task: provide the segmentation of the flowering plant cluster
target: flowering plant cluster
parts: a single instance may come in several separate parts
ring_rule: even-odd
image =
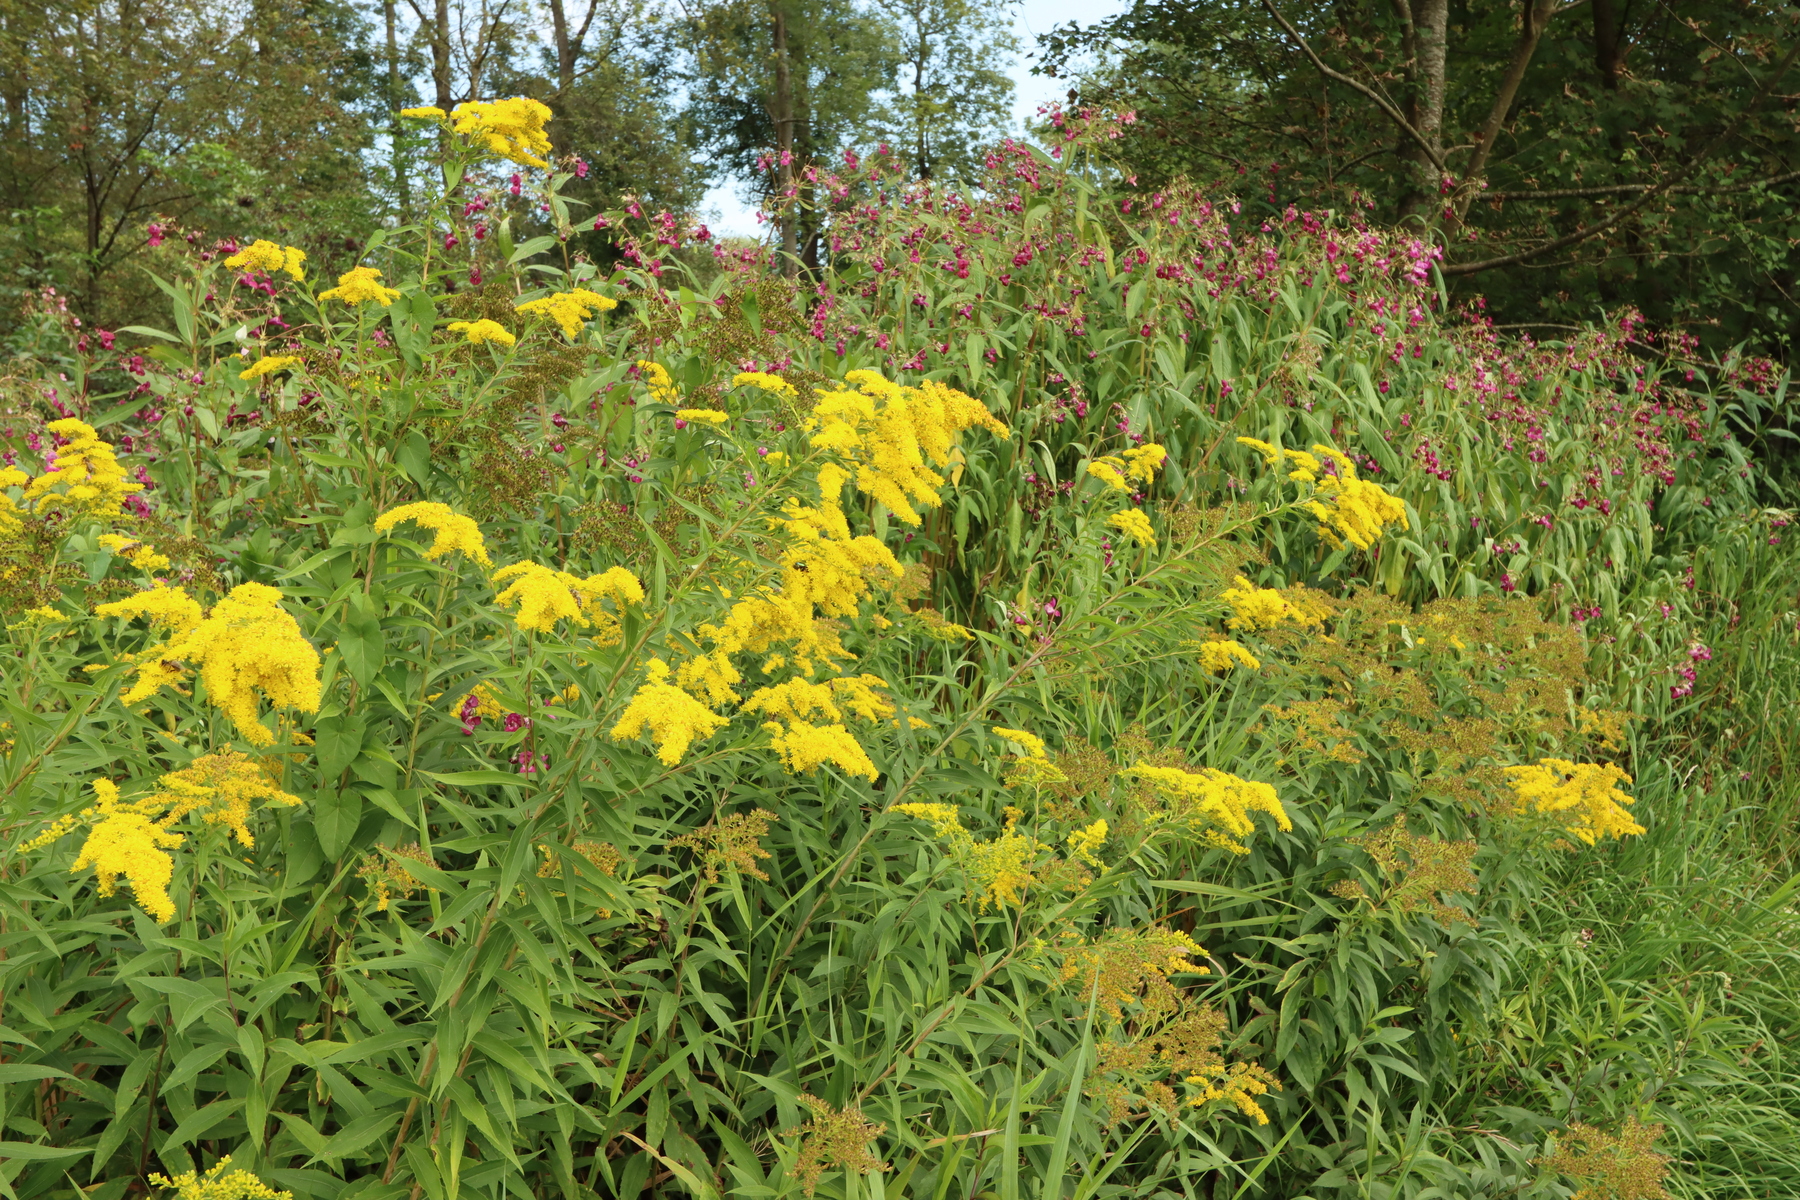
[[[89,341],[0,420],[0,600],[17,669],[5,675],[0,1011],[5,1066],[40,1084],[6,1119],[32,1137],[19,1194],[175,1189],[182,1196],[849,1195],[1017,1194],[1075,1177],[1144,1192],[1208,1176],[1211,1193],[1326,1194],[1415,1107],[1438,1106],[1423,1142],[1444,1195],[1500,1162],[1515,1193],[1550,1195],[1547,1079],[1503,1071],[1513,973],[1541,949],[1518,914],[1559,872],[1598,874],[1672,818],[1633,741],[1665,707],[1670,654],[1704,687],[1721,641],[1654,559],[1735,520],[1759,534],[1771,518],[1742,511],[1698,392],[1625,325],[1558,348],[1510,344],[1437,311],[1431,246],[1315,213],[1244,229],[1229,200],[1107,192],[1096,157],[1120,122],[1093,112],[1056,121],[1059,154],[998,147],[988,190],[968,197],[896,180],[889,154],[801,172],[783,218],[814,221],[830,261],[811,276],[634,203],[593,218],[623,256],[610,272],[577,254],[544,105],[521,97],[404,113],[442,130],[444,186],[421,225],[393,231],[325,287],[275,234],[240,247],[169,237],[171,328],[116,347],[115,393]],[[1688,1102],[1624,1052],[1564,1092],[1596,1106],[1629,1084]]]

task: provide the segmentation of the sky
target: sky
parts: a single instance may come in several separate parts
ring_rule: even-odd
[[[1022,50],[1011,71],[1015,84],[1014,128],[1021,131],[1025,119],[1034,115],[1039,104],[1066,97],[1067,83],[1030,75],[1030,55],[1035,48],[1037,35],[1070,21],[1089,23],[1124,10],[1123,0],[1019,0],[1014,6],[1016,31]],[[700,207],[717,215],[710,223],[714,231],[721,234],[756,236],[759,232],[753,208],[739,197],[737,184],[728,182],[712,188]]]

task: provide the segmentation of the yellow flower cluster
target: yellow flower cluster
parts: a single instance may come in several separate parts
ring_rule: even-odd
[[[980,908],[1022,905],[1026,890],[1037,881],[1035,870],[1041,847],[1035,839],[1019,833],[1015,829],[1020,810],[1008,808],[1006,828],[999,837],[986,841],[976,841],[962,824],[955,807],[933,803],[901,803],[889,810],[928,822],[935,836],[944,842],[968,880],[969,893]]]
[[[172,564],[168,557],[156,552],[152,546],[132,538],[114,534],[108,534],[99,536],[98,543],[102,549],[125,558],[132,566],[147,572],[168,568]]]
[[[709,409],[682,409],[675,412],[676,419],[692,423],[704,424],[716,427],[724,426],[730,419],[730,414],[721,410]]]
[[[182,769],[160,777],[161,790],[138,800],[122,801],[117,785],[105,778],[93,781],[96,803],[78,814],[61,818],[22,848],[28,852],[49,844],[84,822],[92,824],[72,870],[77,873],[93,866],[102,898],[112,896],[121,877],[127,881],[138,904],[158,922],[168,922],[176,913],[168,888],[173,876],[173,858],[166,851],[180,846],[185,839],[171,828],[186,815],[198,813],[207,824],[224,825],[243,846],[255,845],[248,825],[255,800],[284,807],[298,806],[302,800],[275,787],[259,764],[236,751],[202,756]]]
[[[203,1174],[193,1171],[172,1178],[156,1173],[149,1175],[149,1181],[157,1187],[177,1189],[174,1200],[292,1200],[292,1193],[278,1192],[261,1183],[256,1176],[241,1170],[227,1171],[232,1159],[226,1155]]]
[[[1545,758],[1535,765],[1511,766],[1504,771],[1520,805],[1544,814],[1553,814],[1569,833],[1591,846],[1604,837],[1622,837],[1645,833],[1645,828],[1634,821],[1626,810],[1635,800],[1617,788],[1618,783],[1632,783],[1631,777],[1615,764],[1579,764],[1565,759]]]
[[[425,558],[434,560],[456,551],[485,567],[493,567],[479,527],[473,519],[437,502],[413,502],[390,510],[382,514],[375,523],[376,532],[386,532],[403,522],[411,522],[435,533],[434,542],[424,552]]]
[[[380,282],[383,273],[372,267],[358,266],[338,276],[338,286],[319,294],[319,300],[337,299],[353,307],[371,299],[383,307],[389,307],[401,294],[398,290],[383,286]]]
[[[791,400],[799,398],[797,389],[790,383],[778,375],[757,371],[736,373],[731,382],[731,387],[753,386]]]
[[[681,393],[673,384],[672,378],[666,369],[660,364],[650,360],[636,360],[635,365],[638,369],[650,392],[652,400],[658,403],[674,405],[680,402]]]
[[[1295,465],[1288,478],[1315,486],[1314,496],[1303,506],[1320,520],[1319,535],[1337,549],[1347,542],[1366,551],[1379,539],[1388,525],[1395,525],[1404,530],[1410,528],[1404,503],[1375,483],[1359,478],[1354,460],[1339,451],[1316,443],[1311,450],[1334,463],[1334,473],[1324,473],[1324,464],[1314,454],[1281,448],[1253,438],[1241,437],[1236,441],[1261,453],[1270,467],[1278,466],[1285,460]]]
[[[1200,643],[1199,650],[1200,666],[1209,673],[1220,674],[1231,670],[1236,666],[1241,665],[1251,670],[1258,670],[1262,663],[1238,642],[1225,639],[1215,639]]]
[[[258,271],[271,276],[280,271],[285,271],[294,281],[301,281],[305,277],[300,265],[307,259],[304,251],[296,247],[284,246],[262,239],[257,239],[249,246],[224,260],[224,266],[231,268]]]
[[[1108,518],[1107,524],[1143,547],[1155,548],[1156,543],[1156,535],[1149,519],[1141,508],[1131,507],[1114,514]]]
[[[239,373],[239,379],[259,378],[279,371],[297,367],[303,364],[303,358],[295,355],[264,356],[249,367]]]
[[[1229,629],[1250,632],[1273,627],[1285,621],[1306,625],[1317,624],[1280,591],[1272,588],[1259,588],[1240,575],[1235,577],[1234,585],[1221,593],[1219,598],[1230,606],[1233,614],[1225,623]]]
[[[13,536],[22,527],[21,508],[6,494],[8,489],[25,487],[30,481],[30,475],[15,467],[0,465],[0,537]]]
[[[1179,1009],[1182,997],[1168,979],[1175,974],[1210,974],[1209,966],[1191,960],[1207,955],[1205,949],[1185,932],[1152,925],[1139,931],[1115,926],[1096,939],[1066,948],[1060,970],[1060,982],[1078,981],[1084,1002],[1089,994],[1113,1022],[1124,1019],[1126,1005],[1141,1005],[1147,1014],[1160,1015]]]
[[[1271,815],[1280,829],[1288,832],[1293,826],[1271,785],[1244,779],[1209,767],[1193,772],[1174,767],[1158,767],[1138,764],[1125,773],[1143,781],[1170,804],[1168,819],[1197,829],[1208,843],[1236,854],[1248,853],[1242,840],[1255,830],[1249,814],[1258,811]]]
[[[292,617],[280,607],[281,591],[265,585],[247,582],[236,587],[202,617],[201,606],[180,589],[161,586],[94,609],[97,616],[146,617],[153,626],[170,630],[169,639],[135,657],[135,685],[120,699],[129,706],[148,699],[165,686],[179,687],[196,665],[212,703],[227,714],[242,736],[255,745],[269,745],[275,738],[258,718],[258,696],[267,696],[272,703],[316,713],[320,701],[319,657]]]
[[[550,108],[538,101],[523,96],[503,100],[466,102],[456,106],[449,115],[453,130],[483,145],[492,153],[521,165],[547,169],[550,163],[543,157],[551,151],[551,143],[543,127],[554,117]]]
[[[1221,1100],[1229,1102],[1240,1112],[1262,1125],[1269,1125],[1269,1118],[1255,1098],[1279,1086],[1265,1069],[1252,1063],[1238,1062],[1230,1064],[1211,1064],[1197,1069],[1183,1080],[1197,1089],[1186,1101],[1192,1107],[1201,1107],[1208,1103]]]
[[[617,301],[585,288],[576,288],[566,292],[560,292],[515,304],[515,311],[521,314],[543,316],[556,323],[566,338],[572,340],[579,335],[585,322],[595,313],[609,311],[617,307]]]
[[[452,708],[452,712],[461,714],[468,701],[473,698],[476,703],[472,714],[488,719],[497,720],[504,716],[504,710],[494,689],[490,683],[483,681],[461,697]]]
[[[1107,820],[1101,819],[1073,832],[1064,840],[1069,850],[1070,858],[1096,868],[1104,866],[1097,857],[1097,852],[1107,839],[1109,828]]]
[[[616,644],[620,627],[616,616],[600,606],[609,598],[617,606],[642,603],[645,595],[641,582],[629,570],[615,565],[603,572],[583,578],[527,560],[501,568],[492,577],[494,584],[513,581],[494,598],[499,607],[517,607],[516,622],[520,629],[551,633],[557,620],[568,619],[580,628],[595,627],[595,638],[603,645]]]
[[[462,332],[466,341],[471,344],[494,343],[510,347],[516,344],[516,336],[495,321],[486,318],[471,322],[463,321],[451,322],[446,329],[452,333]]]
[[[878,677],[865,674],[835,678],[819,684],[798,677],[754,691],[740,708],[747,713],[761,713],[770,719],[763,726],[772,736],[772,745],[791,774],[807,773],[829,762],[847,773],[874,780],[878,773],[870,758],[844,724],[845,712],[871,722],[894,716],[895,708],[881,693],[888,685]],[[814,716],[829,724],[815,723]]]
[[[831,452],[852,467],[856,488],[876,499],[910,526],[922,523],[914,502],[935,508],[942,503],[938,490],[946,481],[932,467],[949,467],[960,434],[978,425],[1004,437],[1008,431],[979,401],[929,379],[916,388],[901,387],[872,371],[851,371],[845,378],[849,388],[821,392],[806,426],[813,447]]]
[[[709,736],[725,726],[727,720],[682,689],[669,682],[670,668],[661,659],[652,659],[646,669],[646,679],[633,695],[620,719],[609,732],[615,741],[631,740],[648,732],[657,749],[659,760],[669,767],[677,766],[693,741]]]
[[[1158,443],[1147,443],[1116,456],[1107,456],[1091,461],[1086,468],[1087,474],[1100,480],[1112,490],[1120,492],[1130,492],[1133,484],[1147,485],[1153,481],[1156,473],[1163,465],[1167,457],[1166,449]]]
[[[691,711],[671,692],[684,694],[700,712],[731,702],[767,716],[774,747],[788,770],[801,773],[831,762],[851,774],[873,779],[877,768],[841,720],[842,709],[870,721],[891,717],[894,708],[874,690],[881,682],[867,675],[812,681],[821,667],[836,673],[840,662],[850,657],[829,619],[853,617],[874,588],[894,586],[906,574],[890,550],[872,535],[853,536],[842,503],[843,487],[855,477],[858,485],[916,524],[918,516],[907,499],[939,504],[936,488],[945,482],[924,464],[947,465],[958,434],[978,423],[1004,431],[978,402],[934,383],[906,390],[871,372],[853,372],[847,382],[861,390],[823,394],[809,427],[816,447],[849,460],[850,466],[828,461],[817,470],[818,502],[810,506],[791,496],[770,524],[781,545],[778,583],[753,589],[735,600],[719,622],[699,625],[694,636],[705,648],[671,671],[659,663],[643,690],[655,689],[656,703],[678,713]],[[788,683],[757,690],[747,702],[737,690],[744,679],[734,656],[758,655],[763,673],[788,672]],[[715,723],[681,725],[691,736],[656,742],[664,762],[672,762],[693,740],[723,726],[724,717]],[[637,364],[654,397],[676,392],[666,371],[655,362]],[[623,721],[612,731],[615,738],[635,737],[650,725]]]
[[[1066,777],[1049,759],[1045,744],[1041,738],[1025,730],[1005,727],[992,727],[992,733],[1021,747],[1025,753],[1013,757],[1005,782],[1010,786],[1051,784],[1064,781]]]
[[[126,496],[144,490],[141,484],[128,479],[110,444],[100,439],[92,427],[77,419],[65,417],[46,426],[49,432],[64,440],[55,453],[50,470],[26,483],[16,468],[0,481],[0,485],[24,486],[23,499],[28,503],[49,497],[61,501],[76,512],[93,517],[117,517]],[[65,490],[57,494],[52,490],[59,487]]]

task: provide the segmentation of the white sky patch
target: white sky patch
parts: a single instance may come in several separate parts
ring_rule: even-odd
[[[1067,99],[1068,82],[1029,74],[1038,36],[1072,20],[1087,24],[1121,13],[1128,5],[1122,0],[1020,0],[1015,6],[1015,29],[1022,49],[1010,72],[1015,84],[1013,132],[1022,132],[1026,120],[1034,116],[1040,105]],[[725,180],[712,186],[700,205],[702,218],[708,220],[714,232],[726,236],[760,236],[764,229],[756,220],[755,208],[739,194],[741,184]]]

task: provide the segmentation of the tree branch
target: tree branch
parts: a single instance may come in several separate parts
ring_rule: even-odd
[[[1479,201],[1541,200],[1594,198],[1609,195],[1636,194],[1655,189],[1655,184],[1621,184],[1580,188],[1485,192],[1475,198]],[[1747,191],[1760,186],[1771,186],[1800,179],[1800,170],[1781,175],[1718,187],[1695,185],[1674,186],[1664,189],[1667,194],[1723,194]]]
[[[1332,68],[1317,55],[1302,35],[1291,25],[1270,0],[1261,0],[1264,7],[1319,71],[1328,78],[1350,87],[1374,102],[1401,131],[1415,142],[1430,161],[1441,172],[1447,171],[1444,162],[1427,138],[1407,121],[1397,108],[1378,92],[1354,78]]]
[[[1698,154],[1684,167],[1606,219],[1532,249],[1479,262],[1443,265],[1440,269],[1445,276],[1474,274],[1489,269],[1522,263],[1588,239],[1612,227],[1648,205],[1652,200],[1685,181],[1730,140],[1740,125],[1761,105],[1800,54],[1800,38],[1769,75],[1757,92],[1733,120]]]

